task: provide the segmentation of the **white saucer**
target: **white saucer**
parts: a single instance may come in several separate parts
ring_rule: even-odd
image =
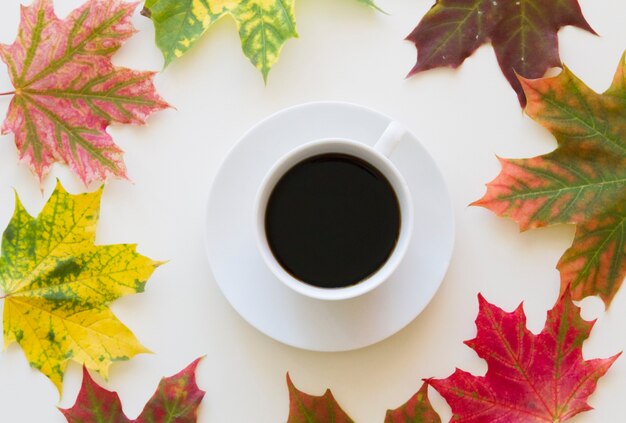
[[[371,345],[392,335],[412,321],[427,305],[439,287],[451,258],[454,239],[454,221],[452,207],[445,184],[433,160],[413,134],[407,133],[390,158],[405,178],[414,200],[415,216],[411,243],[404,259],[390,279],[368,294],[351,300],[325,301],[308,298],[293,291],[276,278],[266,266],[256,246],[253,204],[258,189],[265,175],[276,161],[291,150],[307,142],[322,138],[336,137],[353,139],[373,146],[392,119],[365,107],[345,103],[319,102],[296,106],[282,111],[259,123],[243,136],[227,156],[216,177],[208,201],[206,233],[207,252],[214,277],[227,299],[245,320],[262,332],[280,342],[303,349],[319,351],[346,351]]]

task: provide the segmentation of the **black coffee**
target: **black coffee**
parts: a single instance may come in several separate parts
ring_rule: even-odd
[[[265,216],[265,229],[269,245],[277,261],[294,277],[310,285],[327,288],[338,288],[356,284],[375,272],[384,264],[394,250],[400,230],[400,207],[393,188],[382,173],[366,162],[353,156],[341,154],[325,154],[312,157],[295,165],[280,179],[270,195]]]

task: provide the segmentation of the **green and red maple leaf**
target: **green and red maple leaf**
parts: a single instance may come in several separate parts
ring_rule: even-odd
[[[131,420],[124,414],[118,394],[107,390],[99,386],[91,377],[84,367],[82,386],[74,406],[68,409],[60,409],[69,423],[196,423],[198,415],[198,408],[206,392],[199,389],[196,382],[195,373],[198,364],[201,359],[197,359],[186,368],[173,376],[162,379],[156,391],[146,405],[137,419]]]
[[[563,26],[572,25],[595,33],[583,16],[577,0],[437,0],[436,4],[428,12],[407,39],[415,44],[418,50],[417,63],[408,75],[439,67],[449,67],[456,68],[479,47],[484,43],[491,42],[495,51],[499,65],[506,78],[517,93],[521,104],[525,104],[524,93],[516,75],[520,75],[527,78],[541,78],[549,68],[560,66],[557,32]]]
[[[15,91],[1,132],[14,134],[20,159],[28,164],[40,179],[44,178],[55,162],[66,163],[86,185],[94,181],[103,181],[110,177],[127,177],[121,150],[116,146],[106,129],[111,123],[142,124],[152,112],[166,108],[168,104],[159,97],[153,85],[154,72],[144,72],[113,66],[110,58],[135,31],[130,18],[137,5],[119,0],[90,0],[62,20],[55,15],[52,0],[36,0],[32,6],[22,8],[18,37],[12,45],[0,45],[0,57],[7,65]]]
[[[322,396],[315,396],[309,395],[297,389],[292,382],[290,376],[287,374],[287,382],[289,393],[290,404],[289,409],[289,415],[287,423],[319,423],[324,422],[347,423],[353,423],[353,421],[341,408],[335,399],[331,391],[327,390]]]
[[[574,299],[579,300],[587,296],[599,295],[608,307],[626,277],[626,57],[623,55],[611,87],[601,95],[590,89],[566,67],[557,77],[534,80],[520,79],[528,100],[526,113],[553,133],[558,143],[558,148],[551,153],[529,159],[501,159],[502,171],[488,186],[486,195],[474,204],[488,208],[500,216],[510,217],[518,223],[521,231],[556,224],[577,224],[576,234],[572,245],[561,258],[557,266],[561,275],[561,292],[570,286]]]

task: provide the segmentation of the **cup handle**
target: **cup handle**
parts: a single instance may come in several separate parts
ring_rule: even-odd
[[[397,122],[392,121],[385,130],[374,146],[374,149],[383,155],[389,157],[407,131],[402,125]]]

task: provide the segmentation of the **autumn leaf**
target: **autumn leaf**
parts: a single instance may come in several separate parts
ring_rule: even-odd
[[[488,363],[486,376],[475,376],[458,369],[450,377],[443,379],[429,379],[428,383],[436,389],[452,407],[454,422],[492,422],[496,421],[517,422],[543,421],[554,422],[564,421],[581,412],[592,409],[585,400],[594,392],[597,383],[621,353],[607,359],[583,360],[582,345],[589,335],[594,323],[585,321],[580,317],[580,309],[573,304],[569,291],[565,291],[548,314],[544,329],[538,336],[526,329],[526,318],[521,304],[515,311],[508,313],[489,303],[479,294],[479,313],[476,320],[477,338],[464,342]]]
[[[541,78],[549,68],[560,66],[557,32],[563,26],[572,25],[596,34],[583,17],[577,0],[438,0],[407,39],[416,45],[418,52],[418,61],[408,76],[430,69],[440,67],[449,67],[456,68],[480,46],[491,41],[500,67],[506,78],[517,93],[520,103],[525,106],[524,92],[515,74],[528,78]]]
[[[0,56],[7,65],[15,91],[5,120],[1,133],[14,133],[20,159],[28,164],[41,180],[45,177],[55,162],[67,163],[86,185],[94,181],[103,181],[110,177],[127,177],[121,152],[105,129],[112,123],[143,124],[150,113],[169,107],[156,93],[153,83],[154,72],[142,72],[114,66],[110,58],[135,31],[131,21],[132,14],[137,5],[119,0],[89,0],[62,21],[54,15],[52,0],[36,0],[31,7],[22,7],[18,38],[12,45],[0,45]]]
[[[357,1],[366,5],[377,10],[382,13],[387,14],[384,10],[377,6],[377,5],[374,0],[357,0]]]
[[[198,408],[204,396],[205,392],[199,389],[196,383],[195,372],[200,359],[197,359],[186,368],[174,376],[162,379],[156,391],[146,405],[137,419],[131,420],[124,414],[118,394],[107,390],[95,383],[85,367],[83,371],[83,383],[74,407],[67,409],[60,409],[69,423],[193,423],[197,422]]]
[[[295,0],[146,0],[142,13],[152,19],[155,27],[156,43],[163,54],[166,66],[174,60],[186,53],[215,22],[224,16],[231,16],[235,21],[240,35],[243,52],[257,69],[261,72],[266,81],[270,70],[277,61],[282,47],[288,39],[298,37],[295,18]],[[359,2],[378,9],[373,0],[358,0]]]
[[[425,382],[417,393],[406,403],[402,406],[394,410],[388,410],[385,419],[385,423],[440,423],[441,421],[440,417],[432,407],[428,397],[428,386]]]
[[[86,365],[106,378],[110,364],[116,361],[127,360],[139,353],[149,352],[137,340],[130,330],[118,320],[108,307],[111,302],[125,295],[143,292],[146,281],[159,264],[137,253],[136,246],[127,244],[94,246],[102,190],[87,194],[70,195],[58,183],[56,189],[38,217],[34,218],[28,214],[17,197],[13,217],[3,235],[0,262],[0,283],[5,299],[3,322],[5,347],[15,342],[21,346],[30,364],[48,377],[61,392],[64,372],[70,360]]]
[[[561,258],[558,264],[561,276],[561,292],[571,285],[573,298],[578,300],[591,295],[599,295],[608,307],[626,277],[626,54],[620,62],[613,84],[604,94],[598,94],[589,88],[566,67],[558,76],[533,81],[521,79],[528,101],[526,113],[554,134],[558,142],[558,148],[551,153],[530,159],[509,160],[501,159],[502,170],[498,177],[489,184],[486,195],[474,204],[488,208],[500,216],[510,217],[517,222],[522,230],[556,224],[577,224],[576,235],[572,245]]]
[[[287,376],[287,383],[289,391],[290,405],[289,417],[287,423],[325,423],[329,422],[340,423],[353,423],[353,421],[341,408],[337,403],[330,390],[326,391],[323,396],[312,396],[298,390],[293,384],[288,374]]]

